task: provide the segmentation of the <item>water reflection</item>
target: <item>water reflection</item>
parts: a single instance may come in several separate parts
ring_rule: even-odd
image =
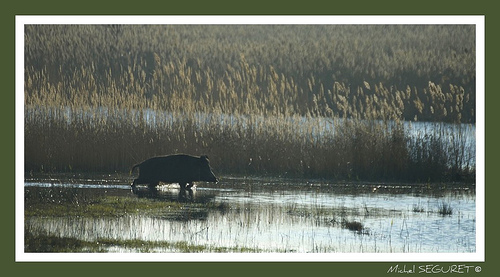
[[[303,185],[296,189],[276,183],[261,186],[235,181],[240,185],[230,186],[227,182],[224,186],[202,187],[189,192],[170,187],[161,187],[155,191],[143,187],[133,193],[129,188],[118,189],[123,196],[140,198],[152,201],[172,201],[183,205],[181,209],[173,213],[167,210],[154,214],[143,211],[122,216],[91,218],[83,216],[75,217],[29,217],[25,219],[26,229],[30,232],[95,241],[105,238],[119,240],[136,240],[156,242],[184,242],[205,247],[203,251],[210,252],[223,246],[229,249],[249,248],[264,252],[296,252],[300,253],[321,252],[389,253],[394,252],[476,252],[475,203],[475,192],[465,189],[443,192],[431,195],[418,193],[390,193],[388,188],[385,193],[373,193],[370,187],[360,193],[337,193],[331,188],[319,189],[313,186]],[[365,232],[355,232],[343,226],[341,222],[360,222]],[[439,214],[439,207],[443,202],[452,207],[453,213],[449,215]],[[210,204],[220,204],[220,209],[201,209],[193,203]],[[115,246],[105,250],[118,252],[141,251],[124,247]],[[182,250],[164,247],[147,250],[153,252],[173,252]],[[118,194],[107,189],[108,193]]]
[[[196,188],[182,190],[177,186],[173,185],[165,185],[152,188],[145,186],[136,186],[130,189],[132,193],[139,198],[143,198],[159,200],[164,201],[177,201],[183,203],[208,203],[214,200],[216,196],[216,191],[205,191],[202,193],[198,194]]]

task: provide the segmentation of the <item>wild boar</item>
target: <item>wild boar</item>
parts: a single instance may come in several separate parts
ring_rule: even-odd
[[[219,182],[210,168],[208,156],[194,156],[182,154],[175,154],[177,155],[159,156],[148,159],[132,167],[132,172],[137,166],[139,169],[139,177],[132,182],[132,188],[139,184],[147,184],[152,188],[156,187],[160,182],[169,183],[179,183],[181,190],[189,189],[193,186],[193,182],[199,181],[214,182]]]

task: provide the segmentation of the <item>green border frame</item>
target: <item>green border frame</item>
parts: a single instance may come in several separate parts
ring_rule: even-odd
[[[225,0],[207,1],[200,0],[170,3],[146,0],[140,1],[123,1],[112,3],[93,0],[74,2],[57,0],[39,1],[28,0],[11,3],[3,7],[0,16],[3,37],[1,73],[4,92],[0,110],[6,135],[2,136],[2,152],[1,166],[4,179],[1,207],[3,223],[1,261],[3,271],[18,276],[110,276],[137,276],[142,274],[169,275],[175,274],[190,275],[207,275],[232,276],[236,274],[257,274],[291,276],[304,276],[312,273],[321,275],[384,276],[398,273],[387,273],[390,267],[396,264],[408,267],[432,264],[438,264],[445,267],[462,264],[482,267],[481,274],[472,271],[467,274],[479,274],[489,276],[496,270],[490,264],[495,255],[494,245],[498,244],[497,236],[488,236],[494,229],[494,218],[486,211],[496,209],[494,196],[498,193],[498,189],[491,175],[486,174],[485,195],[485,221],[491,223],[486,225],[485,262],[471,262],[463,261],[439,263],[435,261],[426,263],[420,262],[313,262],[303,263],[225,262],[210,263],[206,262],[186,263],[69,263],[15,262],[15,114],[15,15],[22,15],[199,15],[203,14],[236,15],[299,15],[447,15],[485,15],[486,67],[485,80],[495,76],[495,61],[498,61],[498,54],[487,50],[495,45],[496,30],[494,26],[499,26],[494,1],[441,1],[429,0],[413,1],[383,0],[379,1],[363,0],[352,2],[344,1],[340,3],[311,0],[300,4],[280,3],[258,0],[242,2]],[[485,130],[486,134],[485,143],[486,151],[485,172],[493,168],[498,149],[496,145],[490,143],[496,136],[491,119],[497,115],[492,109],[498,99],[497,94],[485,92]],[[485,82],[486,90],[492,86]]]

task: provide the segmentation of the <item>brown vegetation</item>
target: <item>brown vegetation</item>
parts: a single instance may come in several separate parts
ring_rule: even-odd
[[[464,158],[467,150],[460,135],[454,148],[450,150],[445,135],[434,130],[421,140],[412,140],[402,120],[422,121],[475,122],[475,68],[474,28],[470,26],[123,26],[99,25],[71,26],[26,26],[25,39],[25,171],[127,171],[132,164],[154,155],[177,153],[208,154],[216,174],[247,174],[358,179],[450,180],[458,176],[473,176],[474,164]]]

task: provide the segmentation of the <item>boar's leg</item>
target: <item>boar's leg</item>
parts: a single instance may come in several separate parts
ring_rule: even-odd
[[[184,189],[185,191],[188,183],[184,182],[180,182],[179,184],[180,188],[183,192]]]
[[[149,188],[152,189],[156,188],[159,184],[159,181],[155,181],[157,182],[150,182],[148,185]]]
[[[192,188],[194,184],[191,182],[192,183],[187,183],[186,188],[186,189],[191,190],[191,188]]]
[[[140,184],[144,184],[144,180],[142,180],[138,178],[136,180],[135,178],[131,186],[132,187],[136,187],[136,185]]]

